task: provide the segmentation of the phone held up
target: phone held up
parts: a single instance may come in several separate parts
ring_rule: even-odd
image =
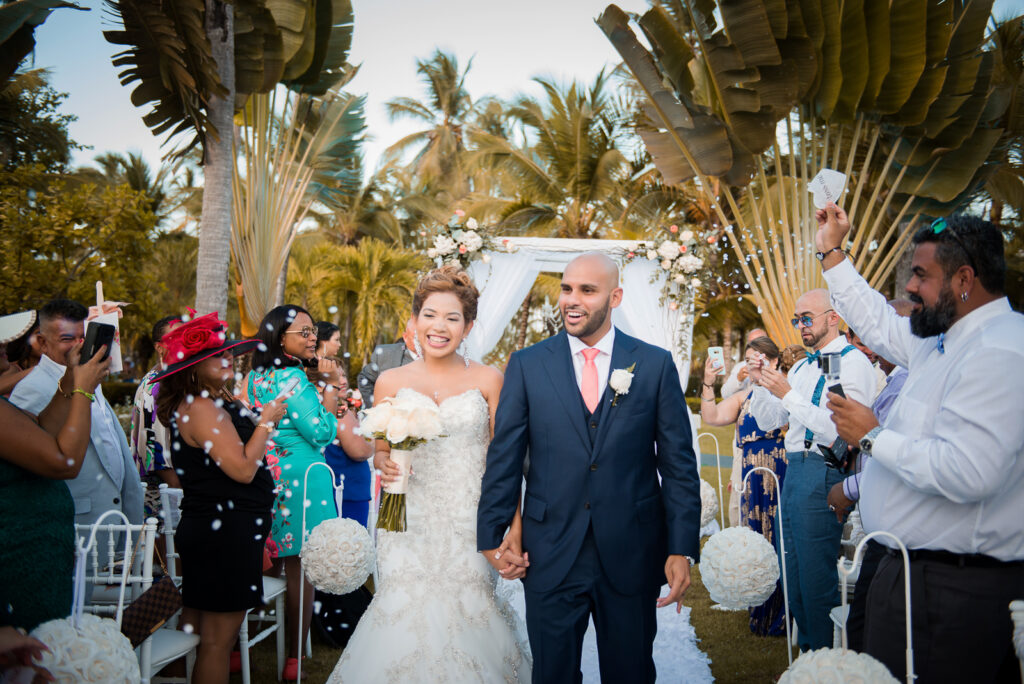
[[[724,350],[722,346],[708,347],[708,356],[715,361],[718,369],[717,375],[721,376],[726,375],[724,359]]]
[[[93,321],[88,323],[86,330],[84,341],[80,354],[80,363],[85,363],[91,360],[101,346],[106,345],[103,357],[99,360],[106,360],[110,355],[111,347],[114,340],[116,331],[115,326],[108,324],[100,323]]]

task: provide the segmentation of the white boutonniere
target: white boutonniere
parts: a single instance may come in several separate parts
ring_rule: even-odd
[[[608,383],[615,393],[611,406],[615,406],[620,396],[628,394],[633,378],[633,372],[636,366],[635,362],[627,368],[613,370]]]

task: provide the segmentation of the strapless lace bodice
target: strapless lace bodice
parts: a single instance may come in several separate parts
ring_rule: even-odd
[[[530,680],[530,660],[524,627],[504,599],[495,594],[497,575],[476,548],[476,516],[490,433],[488,404],[479,390],[472,389],[441,401],[439,405],[444,436],[413,449],[412,472],[406,492],[407,532],[377,531],[378,546],[377,591],[329,681],[334,683],[397,682],[525,682]],[[398,395],[415,391],[406,387]]]

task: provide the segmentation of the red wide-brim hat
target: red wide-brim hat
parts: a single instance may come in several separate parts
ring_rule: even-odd
[[[167,350],[162,360],[164,367],[151,381],[156,382],[173,374],[193,366],[205,360],[230,350],[236,356],[253,351],[261,342],[255,339],[232,340],[227,338],[227,324],[217,318],[217,312],[196,317],[176,327],[163,336],[160,340]]]

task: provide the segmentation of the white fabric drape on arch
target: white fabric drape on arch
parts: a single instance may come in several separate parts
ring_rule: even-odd
[[[469,357],[479,362],[497,345],[510,321],[528,294],[540,272],[540,266],[535,256],[525,249],[514,253],[492,252],[488,263],[478,259],[470,264],[468,272],[481,294],[478,302],[477,319],[467,341]]]
[[[623,293],[622,303],[612,312],[613,323],[626,333],[646,342],[670,351],[685,384],[683,369],[688,351],[681,348],[679,342],[680,311],[671,309],[660,302],[662,277],[657,261],[639,259],[622,266],[620,277]],[[660,276],[652,282],[652,278],[656,273]]]

